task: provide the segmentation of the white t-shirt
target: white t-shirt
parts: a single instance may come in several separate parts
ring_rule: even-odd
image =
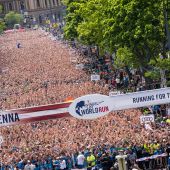
[[[35,169],[35,165],[31,164],[29,165],[28,163],[26,166],[25,164],[24,170],[34,170]]]
[[[35,165],[33,164],[30,165],[31,169],[32,170],[36,169],[35,168]]]
[[[77,158],[77,164],[80,165],[84,165],[84,162],[85,158],[83,154],[79,154]]]
[[[62,161],[60,164],[60,169],[65,169],[66,167],[66,162],[67,161],[63,160]]]
[[[116,78],[116,82],[117,84],[120,83],[120,79],[118,78]]]
[[[24,170],[32,170],[31,167],[31,165],[27,164],[26,164],[24,168]]]

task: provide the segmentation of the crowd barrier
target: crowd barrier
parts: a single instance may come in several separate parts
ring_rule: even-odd
[[[160,158],[165,157],[168,155],[165,153],[158,155],[153,155],[149,157],[147,157],[141,158],[136,160],[136,162],[148,160]]]
[[[142,169],[157,169],[168,168],[167,155],[166,153],[162,153],[164,154],[155,155],[149,156],[151,157],[146,157],[138,159],[136,161],[140,166],[141,167],[142,165]]]

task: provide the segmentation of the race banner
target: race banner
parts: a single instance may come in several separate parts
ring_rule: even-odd
[[[136,160],[136,162],[147,161],[152,159],[163,158],[167,156],[167,154],[165,153],[164,153],[157,155],[153,155],[149,157],[144,157]]]
[[[6,111],[0,111],[0,126],[5,126],[22,124],[34,122],[38,121],[42,121],[51,119],[55,119],[65,117],[71,116],[70,115],[68,112],[68,108],[71,102],[69,102],[67,103],[54,104],[52,105],[42,106],[27,108],[18,109]]]
[[[69,113],[73,116],[79,119],[95,119],[106,115],[112,111],[113,111],[136,108],[144,107],[161,104],[165,104],[170,103],[170,88],[164,88],[160,89],[150,90],[145,91],[141,91],[133,93],[121,94],[110,96],[95,94],[83,96],[74,100],[72,104],[70,105],[69,109]]]
[[[18,109],[6,111],[0,111],[0,126],[5,126],[21,124],[25,123],[29,123],[37,121],[44,121],[44,120],[60,118],[65,117],[72,116],[79,119],[88,119],[86,120],[95,119],[104,116],[113,111],[128,109],[135,108],[151,106],[151,105],[166,104],[170,103],[170,88],[165,88],[161,89],[145,91],[132,93],[113,95],[114,96],[109,96],[98,94],[92,94],[83,96],[74,100],[73,102],[71,101],[64,103],[50,105],[34,107]]]

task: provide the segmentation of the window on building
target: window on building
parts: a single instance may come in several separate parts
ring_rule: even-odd
[[[55,0],[53,0],[53,5],[57,5],[55,3]]]
[[[21,10],[24,10],[25,8],[24,2],[22,1],[21,0],[20,5]]]
[[[45,4],[46,8],[48,5],[47,4],[47,0],[45,0]]]
[[[59,4],[59,0],[56,0],[57,4],[58,6]]]
[[[13,9],[12,4],[10,3],[8,4],[9,8],[9,11],[12,11]]]
[[[51,0],[49,0],[49,4],[51,8],[52,3],[51,5]]]
[[[41,1],[37,0],[37,7],[40,8],[40,2]]]

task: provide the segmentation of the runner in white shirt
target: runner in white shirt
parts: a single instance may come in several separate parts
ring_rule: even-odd
[[[60,163],[60,169],[63,170],[66,168],[66,161],[64,160],[63,159]]]
[[[26,166],[25,164],[24,170],[33,170],[31,168],[31,164],[29,160],[28,159]]]
[[[83,169],[84,167],[85,156],[80,152],[77,158],[77,164],[79,169]]]
[[[26,166],[25,164],[24,170],[34,170],[35,169],[35,165],[33,164],[28,160]]]

